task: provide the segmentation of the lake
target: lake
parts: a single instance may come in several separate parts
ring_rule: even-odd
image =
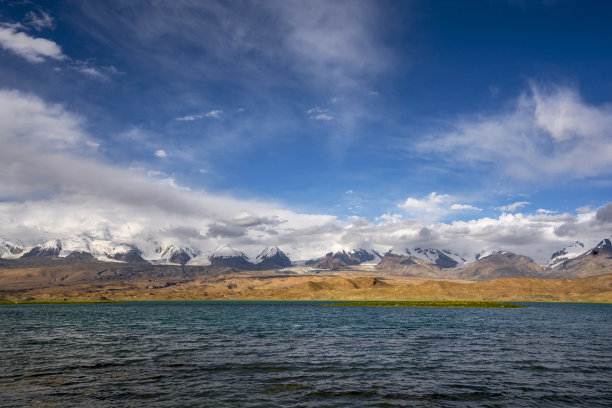
[[[163,407],[406,407],[507,407],[612,406],[612,304],[577,304],[523,303],[529,308],[516,309],[324,307],[321,302],[132,302],[115,304],[0,305],[0,405],[8,407],[30,406]]]

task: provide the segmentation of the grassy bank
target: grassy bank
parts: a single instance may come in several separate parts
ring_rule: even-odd
[[[22,300],[18,301],[0,301],[0,305],[5,305],[28,304],[80,304],[103,303],[121,303],[124,301],[108,300]]]

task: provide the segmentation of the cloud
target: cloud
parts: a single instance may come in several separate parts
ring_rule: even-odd
[[[204,117],[209,118],[220,118],[223,112],[222,110],[212,110],[204,114]]]
[[[219,110],[211,110],[211,111],[201,114],[185,115],[187,116],[179,117],[175,118],[175,120],[180,121],[193,121],[202,119],[207,118],[212,118],[219,119],[223,113],[223,111]]]
[[[202,119],[204,116],[200,114],[196,114],[194,115],[188,115],[181,117],[174,118],[176,119],[174,120],[181,121],[192,121]]]
[[[492,166],[511,178],[535,181],[539,179],[549,182],[554,179],[577,179],[596,176],[605,176],[612,172],[612,124],[612,107],[608,105],[593,106],[583,101],[576,90],[556,85],[546,86],[530,83],[530,90],[519,97],[510,109],[500,113],[460,118],[452,123],[450,130],[430,136],[418,144],[418,150],[423,151],[443,153],[439,159],[455,161],[463,165],[467,162],[476,167],[480,165]]]
[[[36,96],[18,91],[0,90],[0,172],[4,175],[0,182],[0,221],[5,235],[19,237],[29,242],[84,233],[111,235],[116,238],[135,242],[144,249],[150,244],[149,237],[165,237],[178,228],[195,228],[200,231],[210,231],[198,239],[197,246],[203,250],[212,249],[230,238],[251,239],[253,253],[261,250],[260,246],[280,244],[277,235],[284,234],[288,237],[307,232],[309,227],[336,223],[336,217],[327,215],[300,214],[270,203],[232,198],[199,191],[195,192],[178,184],[172,179],[137,169],[127,169],[107,163],[97,150],[90,146],[96,142],[85,131],[85,120],[69,112],[61,105],[50,104]]]
[[[375,4],[365,1],[342,1],[336,2],[312,1],[310,2],[281,2],[277,4],[281,19],[286,25],[284,44],[287,50],[294,58],[294,66],[296,70],[322,84],[336,88],[355,88],[365,81],[388,69],[392,59],[386,47],[376,36],[380,16]]]
[[[0,26],[0,46],[6,50],[10,51],[20,56],[33,63],[41,63],[48,59],[62,60],[66,59],[59,45],[52,41],[46,39],[33,37],[23,32],[17,31],[18,26],[5,24]]]
[[[32,27],[37,31],[41,31],[44,29],[55,29],[55,21],[53,17],[48,13],[43,10],[33,10],[28,12],[25,16],[25,24]]]
[[[404,210],[413,217],[418,218],[423,218],[433,220],[437,220],[443,218],[453,211],[463,211],[467,210],[476,211],[480,211],[480,208],[467,204],[453,203],[456,199],[450,195],[433,192],[423,198],[416,198],[410,197],[406,199],[404,203],[398,204],[398,207]]]
[[[160,149],[155,152],[154,155],[161,158],[165,158],[167,157],[167,153],[163,150]]]
[[[461,210],[466,206],[450,195],[433,193],[421,198],[408,197],[400,206],[410,214],[421,211],[425,218],[403,220],[401,215],[386,213],[373,222],[356,217],[343,221],[332,215],[300,213],[269,202],[240,199],[187,188],[161,173],[146,173],[146,169],[123,168],[104,159],[103,150],[92,147],[97,143],[86,131],[86,120],[70,112],[64,106],[49,103],[34,95],[18,91],[0,90],[0,190],[0,222],[3,236],[22,240],[29,245],[44,240],[84,235],[137,244],[146,254],[154,254],[160,242],[197,248],[206,254],[223,244],[234,246],[250,255],[256,255],[264,245],[278,245],[295,259],[307,259],[320,256],[332,249],[348,249],[366,246],[384,252],[393,246],[427,246],[452,249],[468,256],[486,248],[501,248],[524,254],[544,263],[554,252],[576,239],[588,245],[610,235],[611,202],[596,210],[577,214],[537,214],[505,213],[496,218],[487,217],[465,221],[441,222],[432,219],[438,216]]]
[[[591,211],[591,205],[586,205],[584,206],[578,207],[576,210],[577,213],[587,213]]]
[[[451,210],[466,210],[477,211],[481,211],[482,209],[471,205],[463,204],[452,204],[450,207]]]
[[[102,81],[106,81],[110,80],[111,76],[121,74],[114,66],[109,66],[97,67],[93,66],[90,61],[76,61],[72,66],[75,70],[81,73],[94,79]]]
[[[523,201],[521,202],[517,202],[507,205],[499,207],[497,209],[504,212],[515,212],[524,207],[527,205],[532,204],[529,202]]]
[[[317,106],[306,111],[310,118],[314,120],[318,120],[329,121],[334,119],[334,117],[327,113],[330,111],[327,109],[321,108]]]
[[[539,214],[554,214],[557,212],[555,211],[544,209],[539,209],[535,211]]]
[[[605,205],[598,209],[596,213],[596,220],[602,223],[608,223],[612,222],[612,202]]]

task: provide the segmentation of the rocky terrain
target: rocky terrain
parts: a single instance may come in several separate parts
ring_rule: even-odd
[[[468,259],[450,250],[431,248],[392,248],[383,254],[371,249],[357,249],[331,252],[318,259],[296,264],[278,247],[267,247],[253,258],[238,250],[223,245],[207,256],[197,249],[169,245],[146,252],[131,244],[76,238],[67,240],[54,240],[28,248],[7,240],[0,241],[0,297],[6,299],[48,296],[64,298],[81,297],[91,298],[102,297],[127,299],[172,298],[207,299],[227,298],[264,299],[356,298],[371,295],[378,299],[445,298],[462,299],[511,298],[515,295],[522,299],[593,300],[609,300],[605,287],[608,278],[600,277],[612,275],[612,242],[606,238],[593,248],[585,249],[584,244],[576,242],[552,255],[549,264],[540,266],[527,257],[507,251],[484,251]]]
[[[507,278],[476,282],[446,279],[442,280],[383,274],[372,275],[370,271],[352,270],[304,273],[297,273],[291,270],[251,271],[240,271],[230,268],[210,266],[188,266],[108,264],[62,264],[46,267],[7,267],[0,269],[0,301],[48,300],[480,300],[612,302],[612,274],[574,279]]]

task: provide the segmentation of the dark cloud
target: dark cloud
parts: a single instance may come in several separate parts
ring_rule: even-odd
[[[250,215],[245,217],[235,218],[227,223],[236,226],[248,228],[253,227],[270,225],[275,226],[280,224],[286,222],[286,220],[282,220],[275,216],[273,217],[259,217]]]
[[[612,202],[610,202],[598,209],[596,213],[596,220],[600,222],[601,223],[608,223],[612,222]]]
[[[244,228],[237,227],[229,225],[216,224],[212,224],[208,226],[208,231],[205,237],[214,238],[235,238],[243,236],[247,233]]]

